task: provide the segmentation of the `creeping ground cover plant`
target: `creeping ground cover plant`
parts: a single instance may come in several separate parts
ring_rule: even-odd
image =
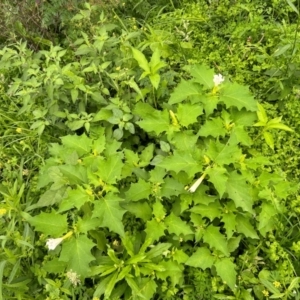
[[[282,253],[281,272],[286,271],[285,276],[280,278],[281,283],[274,286],[274,275],[278,268],[276,261],[268,258],[269,245],[263,241],[281,230],[281,218],[288,193],[284,192],[294,187],[278,174],[272,174],[272,163],[253,149],[253,138],[249,132],[258,121],[262,109],[246,87],[233,82],[203,65],[196,64],[184,67],[182,78],[168,98],[158,97],[154,100],[148,97],[130,102],[130,118],[122,121],[131,123],[130,129],[117,137],[115,133],[117,126],[112,120],[112,112],[116,113],[120,100],[116,97],[109,100],[94,117],[89,133],[67,135],[49,146],[49,157],[41,168],[38,183],[42,196],[21,215],[38,235],[35,247],[39,257],[34,263],[41,269],[37,284],[47,288],[49,299],[70,299],[70,294],[83,299],[155,299],[263,299],[267,294],[282,299],[297,295],[298,278],[292,271],[288,253]],[[154,92],[159,88],[161,81],[151,80],[155,87]],[[133,51],[133,60],[139,53]],[[196,287],[198,293],[197,298],[193,291]],[[207,288],[199,289],[204,283]]]

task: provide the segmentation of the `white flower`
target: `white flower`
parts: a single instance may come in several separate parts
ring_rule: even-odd
[[[70,272],[69,270],[66,274],[71,283],[75,286],[77,286],[81,282],[79,278],[79,275],[71,269],[70,268]]]
[[[63,240],[63,238],[55,238],[57,239],[50,238],[52,239],[48,239],[46,243],[46,247],[47,246],[49,250],[54,250]]]
[[[221,74],[217,74],[219,75],[214,75],[213,81],[215,85],[216,86],[220,85],[225,79]]]
[[[206,173],[205,173],[191,186],[188,190],[189,192],[194,193],[200,185],[205,177],[206,175]]]

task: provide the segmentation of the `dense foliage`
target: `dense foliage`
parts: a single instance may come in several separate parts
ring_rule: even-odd
[[[7,16],[0,21],[0,90],[2,102],[0,109],[0,219],[1,223],[0,284],[0,299],[227,299],[299,299],[300,253],[299,216],[300,206],[298,160],[299,89],[298,78],[299,69],[298,46],[299,4],[292,0],[218,1],[116,1],[94,0],[84,4],[77,0],[27,1],[21,4],[17,1],[2,1],[0,9]]]

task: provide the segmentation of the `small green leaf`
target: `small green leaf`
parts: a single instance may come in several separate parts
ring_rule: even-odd
[[[257,111],[257,103],[247,87],[237,84],[238,83],[234,83],[232,84],[227,84],[223,86],[222,92],[220,96],[220,101],[224,102],[227,108],[232,107],[237,107],[240,111],[243,107],[250,111]]]
[[[103,160],[99,162],[98,170],[96,173],[103,181],[109,184],[114,184],[120,179],[123,166],[124,165],[123,160],[123,155],[120,153],[116,153],[114,154],[109,156],[107,160]]]
[[[52,237],[57,237],[62,236],[65,232],[66,234],[68,226],[67,219],[67,215],[60,215],[56,213],[54,211],[50,213],[45,213],[43,212],[38,215],[34,217],[31,217],[28,221],[31,225],[35,226],[35,230],[43,232],[46,235],[48,235]]]
[[[268,118],[267,116],[264,108],[261,104],[257,103],[258,109],[257,114],[259,121],[266,124],[268,122]]]
[[[295,131],[293,130],[287,126],[281,123],[276,123],[270,124],[269,122],[266,126],[266,129],[279,129],[291,132]]]
[[[214,248],[217,250],[221,251],[225,256],[229,256],[230,254],[228,250],[227,242],[225,236],[220,233],[218,228],[212,225],[209,225],[206,229],[204,233],[203,238],[204,242],[210,245],[210,247]]]
[[[211,268],[216,258],[211,254],[210,250],[205,247],[199,247],[196,252],[192,254],[192,255],[185,263],[186,265],[191,266],[196,268],[200,268],[203,270],[205,270],[207,268]]]
[[[230,258],[221,258],[216,261],[215,265],[217,272],[218,275],[222,278],[223,282],[227,284],[232,290],[235,290],[236,280],[236,276],[237,274],[235,270],[235,265],[231,260]]]
[[[223,137],[225,136],[227,132],[224,126],[223,121],[220,117],[219,117],[208,120],[201,126],[199,131],[198,132],[199,136],[203,136],[206,137],[210,136],[214,137],[218,137],[222,136]]]
[[[266,142],[269,147],[273,150],[274,150],[274,141],[273,136],[270,132],[264,131],[263,134]]]
[[[77,135],[70,135],[62,137],[61,136],[62,144],[65,146],[76,151],[77,152],[79,156],[81,156],[90,152],[93,141],[93,140],[89,138],[84,134],[83,134],[79,136]]]
[[[202,216],[202,217],[206,217],[210,219],[210,221],[213,221],[215,218],[220,216],[221,211],[221,207],[219,202],[217,200],[216,202],[210,203],[207,205],[200,204],[195,206],[190,209],[191,212],[196,213]]]
[[[157,110],[150,115],[148,115],[144,120],[138,121],[135,123],[139,125],[139,126],[147,132],[155,132],[156,136],[163,132],[168,130],[170,123],[169,118],[169,114],[167,110],[159,111]]]
[[[164,231],[166,230],[166,226],[165,226],[164,222],[158,222],[157,220],[153,219],[149,221],[147,221],[145,232],[147,233],[147,238],[151,238],[154,241],[159,240],[159,238],[165,235]]]
[[[182,80],[174,90],[172,94],[171,95],[169,102],[170,105],[178,103],[189,99],[189,98],[198,97],[202,95],[202,90],[200,85],[196,83],[191,82]]]
[[[148,203],[146,202],[138,201],[140,202],[123,202],[121,206],[128,211],[134,215],[138,218],[140,218],[145,221],[151,219],[152,213],[152,211]]]
[[[214,70],[202,65],[197,64],[190,67],[190,74],[194,77],[195,81],[201,84],[207,89],[212,89],[214,86],[213,78],[214,76]]]
[[[100,227],[108,227],[112,231],[117,233],[123,237],[124,235],[124,226],[122,220],[123,214],[127,211],[121,207],[119,202],[123,200],[110,192],[96,202],[92,217],[96,217],[100,219]]]
[[[207,171],[208,176],[209,174],[209,178],[208,180],[213,183],[214,187],[215,187],[219,194],[219,196],[221,199],[223,195],[226,190],[226,185],[228,178],[227,174],[227,170],[223,167],[214,166],[213,168],[209,168]]]
[[[166,251],[173,245],[169,243],[160,243],[154,247],[149,251],[146,253],[146,257],[149,259],[152,259],[163,254]]]
[[[143,199],[148,199],[150,195],[151,191],[151,185],[150,183],[143,180],[144,179],[139,179],[137,183],[132,183],[129,189],[125,194],[128,201],[137,201]]]
[[[188,127],[189,125],[197,122],[197,118],[201,115],[203,114],[203,109],[199,104],[197,105],[192,105],[188,103],[184,103],[186,104],[179,104],[177,110],[177,116],[179,123],[183,126]]]
[[[252,213],[253,209],[252,210],[253,201],[251,188],[247,183],[245,178],[241,175],[239,175],[236,171],[229,173],[229,177],[226,186],[226,190],[228,194],[229,198],[231,198],[235,203],[236,207],[241,207],[244,211]]]
[[[177,173],[181,171],[185,171],[189,176],[189,177],[193,177],[198,172],[202,171],[202,167],[201,164],[192,157],[190,152],[184,152],[174,151],[173,155],[165,157],[163,161],[159,163],[158,162],[158,166],[164,168],[169,171],[173,171]]]
[[[138,62],[140,69],[141,67],[144,71],[149,73],[150,75],[150,68],[147,60],[144,54],[140,51],[132,47],[132,51],[134,59]]]
[[[153,87],[157,90],[159,85],[160,79],[160,75],[158,74],[152,74],[154,75],[149,75],[149,78],[151,83]]]
[[[166,225],[169,232],[169,233],[173,233],[180,237],[181,234],[186,235],[193,234],[193,232],[188,224],[182,220],[181,219],[181,218],[176,216],[172,213],[167,217],[165,219],[165,225]]]
[[[239,214],[236,218],[237,226],[236,228],[238,232],[242,233],[247,237],[249,237],[253,239],[259,239],[259,238],[255,230],[251,224],[250,223],[247,217],[242,216],[244,215]]]
[[[233,234],[236,230],[236,216],[231,212],[227,212],[229,213],[224,213],[222,216],[222,222],[224,222],[224,227],[226,230],[227,238],[230,239],[233,235]]]
[[[89,263],[95,259],[93,255],[91,254],[91,250],[95,245],[91,240],[86,237],[86,235],[79,235],[78,237],[69,239],[63,243],[62,248],[61,254],[59,260],[61,261],[68,262],[68,266],[69,270],[75,271],[79,276],[79,277],[84,278],[88,274],[89,270]]]
[[[67,211],[75,207],[78,209],[80,209],[82,205],[91,200],[91,198],[83,188],[79,187],[71,191],[70,189],[68,192],[67,197],[64,198],[61,203],[60,203],[58,212],[62,212]]]
[[[297,15],[299,15],[299,11],[298,10],[292,2],[291,0],[286,0],[288,4],[294,12],[296,12]]]

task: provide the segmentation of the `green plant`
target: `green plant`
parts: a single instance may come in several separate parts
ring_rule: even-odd
[[[50,157],[41,171],[38,187],[46,190],[37,203],[30,206],[27,211],[36,210],[39,214],[30,216],[26,213],[21,214],[35,229],[43,234],[37,249],[42,252],[48,235],[49,255],[45,255],[39,266],[42,271],[43,283],[53,277],[63,278],[65,272],[72,272],[68,291],[60,288],[60,293],[78,293],[83,280],[93,280],[97,287],[89,292],[98,297],[103,294],[107,298],[130,297],[151,299],[157,290],[165,298],[171,298],[180,293],[188,293],[188,285],[184,288],[187,279],[183,272],[187,266],[210,270],[211,276],[226,283],[213,291],[229,295],[234,293],[237,298],[261,293],[263,289],[259,282],[247,292],[237,279],[238,274],[246,284],[250,284],[235,256],[252,252],[255,247],[263,251],[259,236],[265,236],[277,228],[276,221],[282,209],[281,201],[282,193],[279,186],[285,180],[279,176],[276,180],[268,173],[269,163],[263,156],[249,154],[252,141],[246,130],[247,126],[253,126],[256,118],[257,104],[245,87],[235,83],[224,82],[222,76],[215,76],[212,70],[197,65],[187,68],[193,79],[184,80],[176,87],[168,103],[158,102],[157,109],[145,102],[132,103],[131,120],[135,130],[117,138],[114,132],[115,126],[110,114],[101,112],[101,121],[90,128],[90,137],[70,135],[61,138],[62,144],[53,144],[50,148]],[[255,277],[263,268],[257,267],[251,274]],[[114,111],[113,106],[107,105],[107,111]],[[281,188],[286,189],[289,183],[284,183]],[[161,284],[167,288],[156,289]]]

